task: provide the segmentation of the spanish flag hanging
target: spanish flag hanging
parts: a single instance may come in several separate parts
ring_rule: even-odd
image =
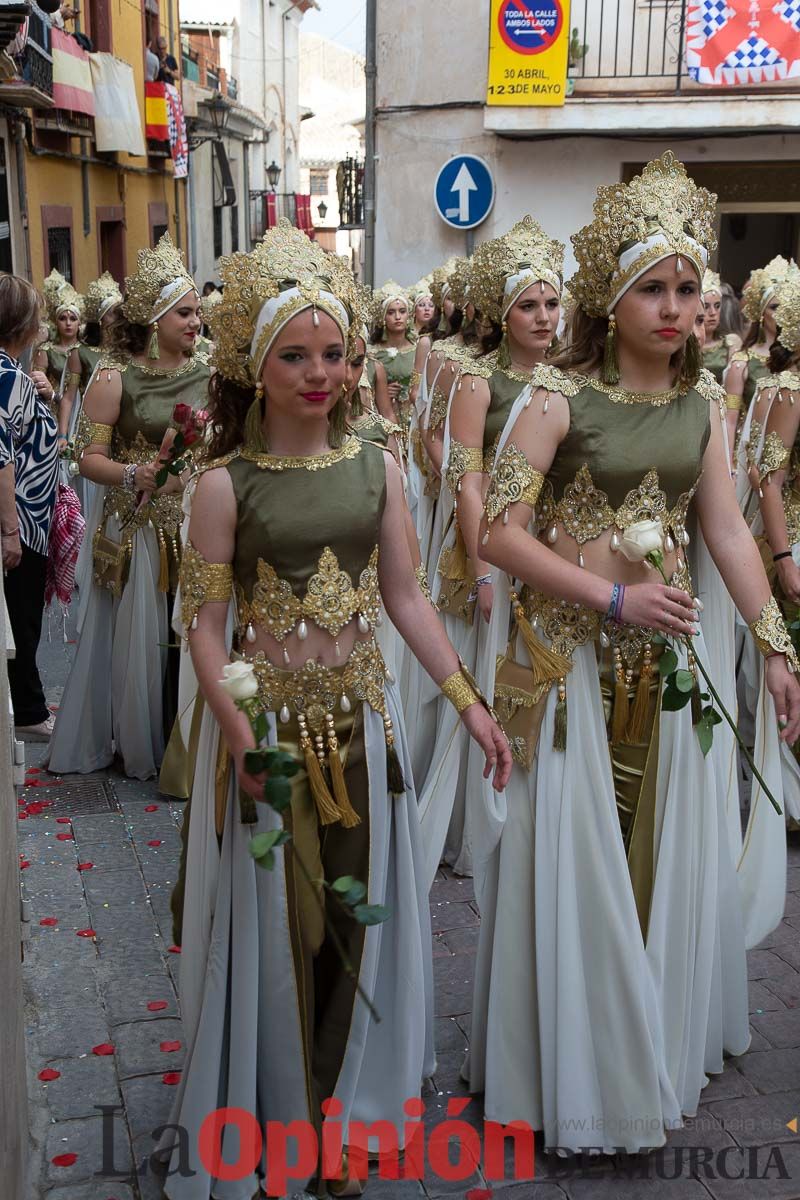
[[[148,140],[153,140],[167,142],[169,138],[168,113],[166,90],[166,85],[162,82],[145,82],[145,135]]]

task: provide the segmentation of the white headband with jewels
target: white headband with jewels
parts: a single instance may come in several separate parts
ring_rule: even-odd
[[[196,289],[194,281],[187,277],[178,277],[163,287],[153,306],[150,322],[152,324],[163,316],[185,296]]]
[[[80,313],[74,304],[69,303],[59,304],[56,310],[56,319],[68,313],[72,313],[76,319],[80,320]]]
[[[114,307],[122,303],[122,296],[118,293],[111,293],[100,305],[98,311],[98,321],[102,321],[103,317]]]
[[[536,282],[541,283],[544,291],[544,284],[549,283],[560,297],[562,282],[559,276],[552,272],[526,267],[513,275],[507,277],[504,285],[502,317],[505,318],[510,310],[523,292]]]
[[[619,274],[622,282],[607,309],[608,315],[612,313],[621,298],[638,279],[650,269],[666,259],[677,255],[679,272],[682,271],[684,259],[693,267],[701,282],[708,262],[708,250],[690,236],[684,235],[687,247],[682,253],[678,253],[665,234],[658,231],[645,240],[632,245],[619,256]]]
[[[383,303],[381,310],[383,319],[384,318],[389,307],[395,303],[401,303],[408,308],[408,302],[405,296],[401,295],[387,298]]]
[[[346,340],[350,322],[346,308],[336,296],[325,290],[319,291],[313,299],[297,287],[292,287],[269,299],[261,307],[251,341],[250,356],[253,378],[258,379],[266,357],[277,336],[290,319],[304,311],[320,309],[332,318]]]

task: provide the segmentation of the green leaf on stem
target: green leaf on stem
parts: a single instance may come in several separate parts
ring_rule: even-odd
[[[357,880],[344,896],[344,903],[351,908],[360,903],[367,896],[367,887],[361,882]]]
[[[265,754],[262,750],[249,749],[244,752],[244,766],[246,771],[253,776],[257,776],[264,772],[267,768],[267,759]]]
[[[678,666],[678,657],[674,649],[668,648],[662,654],[658,662],[658,670],[662,677],[670,675],[675,671]]]
[[[695,684],[695,680],[693,674],[689,671],[685,669],[681,669],[675,672],[674,681],[674,685],[677,690],[681,692],[691,692]]]
[[[358,882],[352,875],[345,875],[336,879],[331,885],[333,891],[340,895],[344,895]]]
[[[662,698],[662,710],[667,711],[678,711],[684,708],[691,701],[691,693],[678,690],[674,685],[674,680],[672,677],[667,681]]]
[[[353,910],[353,917],[360,924],[367,926],[377,925],[383,923],[390,917],[391,913],[387,907],[380,905],[373,905],[359,904]]]
[[[269,747],[264,750],[267,763],[267,768],[271,775],[290,778],[297,774],[301,767],[300,763],[290,754],[277,747]],[[264,723],[266,728],[266,717],[263,713]]]
[[[178,431],[172,443],[172,450],[176,454],[183,450],[185,445],[184,432]]]
[[[264,797],[267,803],[277,812],[281,813],[289,807],[291,802],[291,784],[285,776],[277,776],[270,773],[265,783],[264,792]]]
[[[291,834],[282,829],[274,829],[255,835],[251,840],[249,846],[249,853],[258,865],[268,870],[273,870],[275,862],[274,849],[291,841]]]
[[[667,637],[660,633],[654,633],[650,640],[652,644],[657,645],[668,645],[669,641]]]
[[[157,472],[155,477],[156,485],[159,488],[165,485],[167,481],[169,473],[167,467],[163,467]]]

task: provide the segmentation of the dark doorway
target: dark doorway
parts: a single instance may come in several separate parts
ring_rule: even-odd
[[[8,186],[8,174],[6,166],[5,145],[4,140],[0,139],[0,271],[7,273],[13,273],[13,263]]]
[[[738,293],[752,270],[763,266],[778,254],[788,258],[796,258],[800,241],[800,212],[781,213],[771,212],[722,212],[721,217],[718,269],[722,279],[732,285]]]

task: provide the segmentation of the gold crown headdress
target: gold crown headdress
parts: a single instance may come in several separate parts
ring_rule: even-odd
[[[777,255],[765,267],[754,270],[750,276],[743,293],[744,297],[743,310],[747,318],[753,322],[760,322],[765,308],[775,298],[785,281],[797,274],[798,268],[794,261]]]
[[[125,298],[123,304],[123,311],[129,322],[148,326],[162,316],[190,291],[196,290],[195,283],[187,269],[182,252],[174,245],[168,233],[164,233],[154,249],[144,248],[138,251],[137,271],[125,279]]]
[[[448,277],[449,296],[456,308],[463,310],[467,302],[469,291],[472,266],[472,257],[457,257],[454,266]]]
[[[518,222],[505,235],[482,243],[475,251],[469,275],[469,298],[481,313],[499,324],[522,293],[535,282],[549,283],[560,296],[563,283],[563,269],[564,245],[548,237],[537,221],[528,215]]]
[[[89,284],[86,291],[85,300],[86,320],[99,322],[112,307],[122,303],[122,294],[116,281],[110,273],[106,271],[100,277]]]
[[[721,294],[721,278],[719,274],[708,269],[706,269],[703,276],[701,286],[701,291],[704,297],[708,293],[716,292]]]
[[[48,314],[51,321],[55,322],[58,316],[67,311],[72,311],[82,321],[84,309],[84,299],[64,277],[61,273],[53,269],[45,281],[42,289]]]
[[[786,349],[794,353],[800,350],[800,271],[795,271],[786,277],[780,285],[779,290],[779,301],[775,316],[778,327],[778,340]]]
[[[717,242],[714,225],[717,196],[697,186],[670,150],[651,162],[629,182],[600,187],[593,207],[594,221],[571,237],[579,270],[568,283],[582,309],[591,316],[609,316],[621,296],[639,276],[665,258],[677,255],[679,264],[685,259],[692,263],[700,279]]]
[[[415,306],[421,298],[428,297],[433,298],[432,285],[432,274],[424,276],[408,289],[411,302]]]
[[[209,323],[210,314],[214,308],[222,299],[222,294],[218,289],[214,289],[206,296],[201,298],[201,312],[204,322]]]
[[[455,268],[457,260],[456,256],[452,256],[445,263],[434,269],[430,277],[430,287],[432,297],[436,306],[441,309],[445,298],[450,292],[451,288],[449,278]]]
[[[352,310],[355,282],[344,261],[326,253],[301,231],[282,218],[249,253],[238,252],[219,260],[219,272],[224,288],[221,298],[209,312],[208,319],[215,348],[212,360],[220,374],[245,386],[255,385],[270,345],[290,318],[310,308],[323,310],[337,323],[346,340],[352,327],[349,314]]]
[[[408,289],[404,288],[393,280],[389,280],[380,289],[373,289],[372,323],[382,322],[387,308],[394,300],[401,300],[410,310],[412,306],[409,298]]]

